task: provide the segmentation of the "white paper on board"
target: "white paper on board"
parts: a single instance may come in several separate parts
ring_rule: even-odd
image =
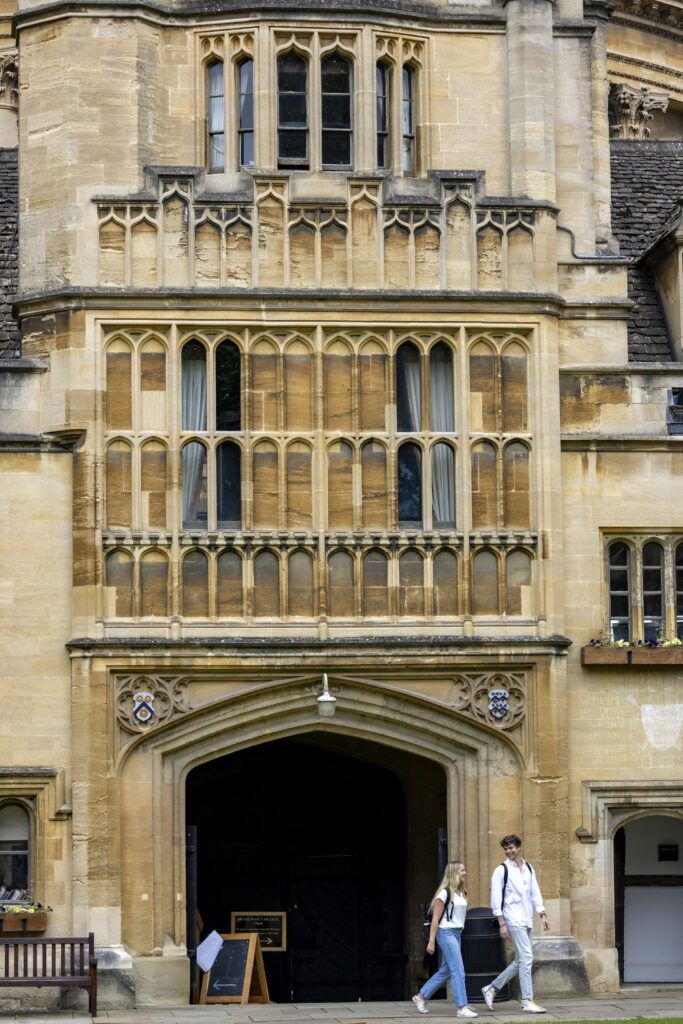
[[[198,946],[196,952],[196,959],[197,963],[204,972],[209,971],[213,965],[223,944],[223,940],[219,933],[214,930]]]

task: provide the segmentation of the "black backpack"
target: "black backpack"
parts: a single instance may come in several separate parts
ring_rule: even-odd
[[[503,862],[502,866],[504,870],[504,875],[501,899],[501,913],[504,907],[505,894],[508,881],[509,872],[507,862]],[[531,864],[527,861],[525,861],[526,866],[528,867],[531,874],[533,877],[534,870]]]
[[[450,887],[446,886],[447,898],[441,915],[439,919],[439,924],[445,915],[447,920],[450,920],[453,912],[452,893]],[[425,934],[427,941],[429,938],[430,930],[433,917],[433,911],[426,910],[424,917],[423,925],[425,930]]]

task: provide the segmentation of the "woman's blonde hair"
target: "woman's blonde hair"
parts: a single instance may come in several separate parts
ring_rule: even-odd
[[[447,864],[443,876],[431,901],[429,908],[430,912],[434,910],[434,905],[441,891],[445,888],[451,890],[451,892],[463,896],[467,895],[466,889],[462,877],[462,872],[465,866],[462,862],[452,861]]]

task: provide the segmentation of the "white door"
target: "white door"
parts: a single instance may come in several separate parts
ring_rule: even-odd
[[[683,982],[683,886],[625,887],[624,934],[624,982]]]

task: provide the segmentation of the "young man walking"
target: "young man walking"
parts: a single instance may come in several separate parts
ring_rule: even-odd
[[[487,1007],[493,1010],[495,994],[518,973],[521,992],[521,1010],[530,1013],[545,1013],[545,1009],[533,1000],[532,975],[533,954],[532,949],[533,915],[535,910],[542,920],[544,932],[550,928],[534,869],[522,856],[520,838],[515,835],[507,835],[499,842],[505,853],[505,862],[494,869],[491,884],[491,904],[492,912],[499,925],[501,937],[512,941],[516,956],[503,972],[489,985],[481,989]]]

